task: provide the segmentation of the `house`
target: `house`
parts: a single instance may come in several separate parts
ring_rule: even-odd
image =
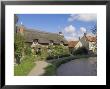
[[[14,31],[18,33],[19,32],[22,36],[23,34],[25,41],[25,43],[31,45],[29,46],[33,48],[37,46],[38,48],[43,47],[48,47],[50,45],[61,45],[68,46],[68,43],[64,37],[62,33],[63,32],[59,32],[57,35],[57,33],[53,33],[41,31],[36,29],[37,30],[31,29],[29,29],[22,25],[18,25],[16,31]]]
[[[73,53],[74,48],[78,42],[79,41],[69,41],[68,44],[69,50],[72,55]]]
[[[79,48],[80,47],[84,47],[90,51],[94,52],[95,54],[97,51],[97,37],[95,36],[96,37],[92,36],[87,36],[85,32],[82,38],[79,37],[79,41],[73,41],[69,42],[68,47],[69,45],[69,49],[73,48],[73,50],[75,50]]]

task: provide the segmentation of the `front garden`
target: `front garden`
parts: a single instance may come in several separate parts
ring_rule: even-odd
[[[31,51],[31,48],[27,45],[26,45],[24,41],[25,41],[23,37],[23,36],[18,33],[15,33],[15,37],[14,48],[14,63],[15,61],[14,70],[14,75],[17,76],[22,76],[27,75],[30,71],[35,65],[34,60],[35,62],[35,59],[36,55],[35,57]]]
[[[49,60],[58,59],[64,57],[70,56],[69,53],[68,47],[66,47],[62,45],[49,45],[48,48],[44,46],[40,46],[40,50],[41,49],[39,54],[39,51],[36,55],[36,49],[39,48],[39,47],[36,46],[35,50],[33,52],[32,49],[30,46],[30,45],[25,44],[25,42],[24,38],[21,34],[17,33],[15,33],[15,37],[14,48],[15,51],[14,52],[15,61],[14,70],[14,75],[17,76],[23,76],[28,75],[28,73],[32,70],[35,65],[35,63],[34,62],[38,60],[40,61],[44,61]]]
[[[15,51],[15,56],[16,64],[14,66],[14,75],[17,76],[24,76],[28,75],[28,73],[32,70],[35,65],[35,61],[44,61],[49,62],[50,65],[45,68],[45,73],[43,75],[49,76],[50,75],[55,75],[56,73],[56,69],[62,64],[75,59],[82,58],[87,58],[92,56],[96,56],[97,55],[93,55],[89,54],[88,50],[84,47],[81,47],[76,50],[74,50],[73,54],[70,54],[68,47],[67,47],[63,45],[49,45],[48,48],[44,46],[40,45],[40,49],[41,49],[36,55],[36,50],[32,51],[32,47],[31,49],[30,45],[26,45],[25,42],[24,37],[19,34],[15,34],[15,45],[14,43]],[[35,49],[39,48],[37,47],[37,45]]]

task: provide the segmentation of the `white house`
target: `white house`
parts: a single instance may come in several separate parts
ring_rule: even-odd
[[[74,49],[76,49],[83,46],[84,47],[88,48],[87,49],[96,53],[97,51],[97,36],[87,36],[85,32],[84,35],[81,39],[80,37],[79,40],[75,46]]]

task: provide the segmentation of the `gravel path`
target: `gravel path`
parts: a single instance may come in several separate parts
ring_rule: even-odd
[[[96,76],[97,74],[97,60],[96,62],[97,58],[95,57],[89,57],[91,58],[83,59],[76,59],[69,62],[61,65],[57,70],[57,76]]]
[[[44,61],[36,61],[35,64],[36,62],[36,66],[32,69],[28,75],[29,76],[39,76],[43,74],[44,74],[45,70],[43,69],[48,66],[48,63]]]

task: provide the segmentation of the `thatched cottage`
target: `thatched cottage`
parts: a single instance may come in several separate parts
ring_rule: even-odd
[[[17,32],[21,33],[21,35],[23,35],[25,39],[25,43],[30,44],[31,47],[35,47],[37,45],[45,46],[52,45],[61,45],[68,46],[68,42],[67,41],[64,37],[62,33],[62,32],[57,33],[59,34],[55,33],[45,32],[44,31],[29,29],[27,28],[22,25],[18,25],[16,31]]]

